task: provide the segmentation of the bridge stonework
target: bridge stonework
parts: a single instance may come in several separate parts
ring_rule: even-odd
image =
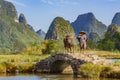
[[[98,57],[97,55],[91,54],[80,54],[79,56],[75,56],[75,55],[71,53],[72,54],[68,53],[70,54],[64,53],[56,53],[58,54],[54,54],[47,58],[42,60],[41,61],[36,63],[34,67],[34,69],[36,72],[40,72],[55,73],[61,73],[66,67],[71,66],[72,70],[73,70],[73,74],[76,76],[78,72],[78,69],[80,65],[85,63],[88,62],[92,62],[93,64],[97,64],[97,63],[105,65],[103,64],[110,64],[112,63],[108,61],[104,58]]]
[[[43,60],[41,60],[41,61],[36,63],[35,68],[34,66],[35,71],[40,72],[44,72],[57,73],[61,73],[66,67],[70,65],[72,69],[74,74],[77,74],[78,69],[79,65],[80,65],[86,62],[85,60],[78,59],[69,54],[62,53],[59,53],[55,54]]]

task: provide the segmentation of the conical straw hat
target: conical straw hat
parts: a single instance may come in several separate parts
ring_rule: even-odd
[[[84,31],[80,31],[79,34],[86,34],[86,32]]]

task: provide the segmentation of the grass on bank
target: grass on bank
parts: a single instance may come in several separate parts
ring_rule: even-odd
[[[13,55],[14,54],[10,55],[0,55],[0,62],[36,62],[40,60],[48,57],[49,56],[51,55],[49,54],[38,54],[40,55],[34,54],[31,55],[27,54],[17,54]],[[102,57],[111,58],[120,58],[120,53],[105,51],[100,51],[90,50],[86,50],[85,53],[88,54],[95,54]]]
[[[0,55],[0,62],[36,62],[40,60],[48,57],[49,56],[51,56],[49,54],[41,55],[26,55],[18,54],[16,55]]]
[[[93,78],[105,77],[108,78],[120,78],[120,70],[117,70],[116,72],[116,67],[114,66],[105,65],[107,66],[103,65],[97,64],[88,63],[87,63],[80,65],[79,72],[79,73],[82,77]],[[120,67],[119,66],[119,68],[120,68]]]
[[[49,57],[47,56],[51,56],[49,54],[43,55],[27,55],[23,54],[25,55],[19,54],[15,55],[0,55],[0,73],[4,73],[8,72],[8,73],[23,72],[32,72],[35,62],[37,62],[43,59]]]
[[[81,65],[79,69],[80,76],[81,74],[83,78],[84,77],[99,77],[100,75],[100,73],[102,69],[101,65],[97,64],[93,65],[92,63],[86,63],[82,65]]]
[[[114,52],[110,51],[106,51],[94,50],[86,50],[85,53],[90,54],[95,54],[101,57],[110,58],[120,58],[120,52],[118,51],[115,52],[114,50]]]
[[[32,72],[33,70],[34,63],[30,62],[23,63],[11,62],[1,62],[0,65],[0,73],[11,73],[24,72]]]

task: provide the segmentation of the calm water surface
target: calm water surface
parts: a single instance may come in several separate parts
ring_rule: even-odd
[[[120,80],[118,79],[108,79],[106,78],[102,79],[104,78],[97,79],[93,79],[81,78],[77,78],[77,79],[72,77],[74,76],[72,75],[68,74],[70,75],[66,74],[55,74],[57,75],[53,74],[55,75],[51,74],[0,74],[0,80]]]

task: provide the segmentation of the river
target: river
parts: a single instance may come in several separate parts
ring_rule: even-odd
[[[69,74],[0,74],[0,80],[120,80],[118,79],[111,79],[103,78],[95,79],[97,78],[94,79],[90,78],[92,79],[82,78],[73,78],[73,75]]]

